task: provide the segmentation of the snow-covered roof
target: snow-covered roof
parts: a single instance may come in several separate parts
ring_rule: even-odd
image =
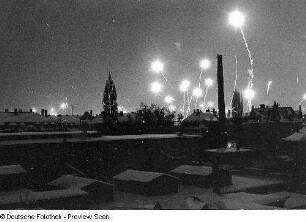
[[[302,141],[306,141],[306,127],[302,128],[299,132],[294,133],[291,135],[285,138],[283,138],[283,140],[288,141],[293,141],[297,142]]]
[[[87,195],[88,193],[82,190],[78,189],[66,189],[62,190],[54,190],[38,192],[32,192],[33,200],[39,200],[52,199],[65,198],[70,197],[83,195]]]
[[[130,180],[134,181],[147,182],[155,179],[163,175],[162,173],[154,172],[148,172],[133,170],[127,170],[113,177],[113,179],[122,180],[126,180],[126,181]]]
[[[1,192],[0,195],[0,205],[19,203],[26,201],[35,201],[51,199],[57,199],[71,197],[87,195],[89,194],[85,191],[78,189],[53,190],[49,191],[35,192],[32,191],[27,189],[21,189],[23,190],[19,190],[7,192]]]
[[[182,165],[178,167],[171,171],[173,173],[177,173],[182,174],[182,173],[186,174],[199,175],[208,175],[212,173],[212,169],[211,167],[201,166],[194,166],[186,165]]]
[[[26,171],[22,166],[18,165],[9,165],[7,166],[0,166],[0,175],[16,174],[25,173],[26,173]]]
[[[88,178],[80,177],[72,175],[64,175],[48,183],[50,185],[54,186],[65,189],[72,188],[81,188],[86,186],[96,181],[96,180]]]
[[[218,121],[217,117],[211,113],[209,112],[200,112],[198,113],[193,113],[185,119],[184,118],[183,122],[203,122],[201,121],[210,122],[214,122]]]
[[[80,189],[89,185],[95,182],[98,182],[110,185],[112,185],[104,182],[89,178],[80,177],[72,175],[64,175],[52,181],[48,184],[50,185],[58,187],[63,189],[74,188],[78,188]]]
[[[13,122],[15,123],[20,122],[29,123],[31,122],[36,123],[45,122],[46,118],[47,117],[42,116],[37,113],[25,112],[17,112],[16,114],[12,112],[4,112],[0,113],[0,122]]]

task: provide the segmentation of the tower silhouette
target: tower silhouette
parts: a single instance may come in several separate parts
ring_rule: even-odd
[[[117,110],[118,112],[117,103],[117,95],[116,91],[115,84],[111,76],[110,71],[109,73],[108,79],[106,82],[103,96],[103,100],[102,102],[105,115],[114,119],[118,118],[117,117]]]

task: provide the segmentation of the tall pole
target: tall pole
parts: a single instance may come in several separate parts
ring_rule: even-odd
[[[223,72],[222,55],[217,55],[217,74],[218,92],[218,102],[219,116],[219,120],[221,127],[225,126],[226,117],[225,116],[225,110],[224,93],[224,83]]]

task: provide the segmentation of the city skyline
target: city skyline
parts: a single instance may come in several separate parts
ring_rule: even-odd
[[[192,89],[196,87],[201,69],[199,62],[206,57],[212,64],[203,74],[202,79],[211,78],[214,82],[209,91],[206,100],[217,104],[216,63],[216,54],[223,55],[225,98],[226,107],[230,103],[234,87],[236,66],[236,55],[238,72],[237,89],[242,92],[248,83],[249,58],[240,31],[228,25],[228,14],[238,8],[245,16],[244,33],[254,60],[254,88],[256,96],[253,102],[255,106],[268,101],[272,106],[274,99],[282,106],[292,106],[294,110],[305,94],[306,76],[306,32],[304,24],[305,16],[303,12],[306,7],[303,1],[258,1],[254,2],[244,1],[211,1],[206,2],[182,1],[165,1],[161,2],[151,1],[105,1],[100,2],[92,1],[29,1],[25,2],[11,1],[4,1],[0,10],[2,14],[0,40],[1,54],[0,70],[2,78],[0,110],[19,108],[26,110],[31,108],[44,109],[59,108],[64,101],[74,105],[74,114],[83,114],[87,109],[99,113],[102,109],[102,95],[109,71],[116,85],[118,97],[118,105],[135,111],[141,102],[150,103],[157,103],[162,106],[168,106],[163,100],[166,95],[170,94],[177,109],[183,105],[183,97],[178,88],[182,80],[189,79]],[[157,59],[164,63],[164,75],[168,78],[166,83],[162,76],[151,71],[151,63]],[[151,92],[150,87],[153,81],[163,82],[165,89],[161,97]],[[71,109],[67,110],[63,114],[71,114]]]

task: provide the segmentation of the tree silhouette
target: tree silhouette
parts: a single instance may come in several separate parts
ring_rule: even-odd
[[[236,90],[235,90],[233,95],[232,102],[232,115],[235,120],[240,119],[242,118],[243,110],[243,99],[241,93],[240,93]]]
[[[115,86],[114,82],[111,77],[111,76],[109,72],[108,80],[106,81],[103,98],[102,105],[103,103],[104,112],[106,117],[110,117],[114,120],[117,120],[118,109],[117,104],[117,95]]]

